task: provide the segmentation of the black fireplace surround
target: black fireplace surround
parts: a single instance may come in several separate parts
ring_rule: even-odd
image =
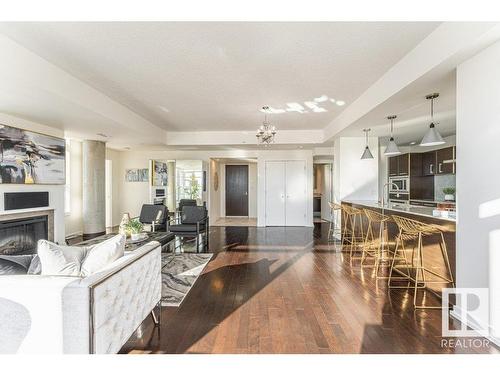
[[[4,221],[0,221],[0,255],[19,255],[36,254],[37,250],[37,242],[41,239],[48,239],[48,215],[44,215],[40,216]]]

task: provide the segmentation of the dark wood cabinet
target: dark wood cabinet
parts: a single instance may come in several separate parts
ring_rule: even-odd
[[[401,176],[407,176],[409,173],[409,154],[407,153],[408,154],[403,154],[398,156],[398,175]]]
[[[409,154],[403,154],[397,156],[389,157],[388,164],[388,173],[389,177],[400,176],[407,176],[409,173]]]
[[[446,147],[448,148],[441,149],[436,151],[436,165],[437,167],[436,174],[451,174],[455,173],[455,147]]]
[[[413,177],[418,177],[422,176],[422,153],[411,153],[410,156],[410,176]]]
[[[392,156],[394,157],[389,157],[388,163],[389,165],[388,171],[389,177],[397,176],[398,174],[398,156]]]
[[[431,151],[422,154],[422,176],[432,176],[436,174],[436,153],[435,151]]]

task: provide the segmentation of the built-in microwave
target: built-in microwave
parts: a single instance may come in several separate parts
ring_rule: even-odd
[[[409,178],[407,177],[390,177],[389,180],[390,185],[389,190],[392,194],[392,192],[407,193],[409,192]],[[397,185],[397,190],[396,188]]]

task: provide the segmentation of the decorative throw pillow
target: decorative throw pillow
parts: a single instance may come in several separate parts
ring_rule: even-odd
[[[26,274],[30,264],[32,256],[30,255],[0,255],[0,275],[9,275],[22,274]]]
[[[81,276],[88,276],[101,270],[124,255],[125,245],[125,236],[120,234],[119,234],[92,247],[83,262],[81,268]]]
[[[41,266],[40,259],[38,255],[34,255],[32,259],[28,269],[27,274],[32,275],[40,275],[41,273]]]
[[[125,243],[125,235],[117,235],[91,247],[63,246],[44,240],[38,241],[38,254],[41,266],[41,275],[49,275],[81,276],[85,277],[100,271],[113,262],[124,255]]]
[[[37,250],[41,265],[41,275],[48,275],[80,276],[81,265],[90,248],[73,246],[62,246],[46,240],[39,240],[38,243]]]

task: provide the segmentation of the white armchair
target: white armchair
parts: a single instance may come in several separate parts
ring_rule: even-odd
[[[132,252],[128,252],[104,270],[85,278],[62,276],[20,275],[0,276],[0,353],[99,353],[117,353],[138,327],[161,301],[161,248],[158,242],[153,241]]]

